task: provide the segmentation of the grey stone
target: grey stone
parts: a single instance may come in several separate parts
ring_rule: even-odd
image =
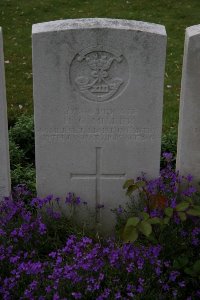
[[[110,210],[125,204],[128,200],[122,187],[125,180],[131,178],[135,178],[145,171],[150,178],[159,174],[162,119],[163,97],[163,85],[166,45],[166,34],[164,26],[135,21],[104,19],[81,19],[50,22],[33,25],[33,64],[36,152],[37,190],[40,196],[44,196],[50,193],[64,198],[67,191],[74,192],[88,203],[88,208],[92,213],[93,219],[83,216],[91,223],[103,224],[103,229],[108,231],[113,227],[115,216]],[[98,209],[102,204],[104,208]]]
[[[183,66],[181,89],[180,111],[179,118],[178,140],[177,157],[177,163],[176,167],[180,172],[180,174],[185,175],[192,174],[196,182],[200,182],[200,97],[200,29],[200,25],[196,25],[186,29],[185,44]]]
[[[4,196],[9,196],[10,194],[10,167],[9,156],[8,135],[7,111],[6,92],[5,82],[4,65],[3,44],[2,30],[0,26],[0,199],[1,201]]]

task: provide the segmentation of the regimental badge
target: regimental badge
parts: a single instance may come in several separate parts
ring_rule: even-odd
[[[101,102],[109,100],[115,97],[120,94],[125,87],[127,83],[128,79],[128,68],[127,63],[123,55],[119,54],[117,51],[110,49],[106,49],[102,46],[98,46],[96,47],[88,48],[82,51],[76,55],[72,62],[70,69],[70,77],[73,85],[83,97],[87,99],[92,101]]]

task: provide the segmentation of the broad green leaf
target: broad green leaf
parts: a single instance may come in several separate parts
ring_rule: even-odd
[[[135,242],[133,241],[137,240],[138,236],[138,230],[133,226],[128,226],[126,227],[125,228],[123,234],[123,240],[126,242]]]
[[[145,236],[149,236],[152,232],[152,228],[151,224],[150,224],[146,221],[141,221],[138,225],[137,227],[141,233],[142,232]]]
[[[135,226],[134,227],[139,223],[140,219],[137,217],[132,217],[128,219],[125,227],[131,226]]]
[[[161,219],[157,217],[153,217],[153,218],[148,219],[148,223],[153,224],[160,224],[161,223]]]
[[[128,179],[130,180],[126,180],[123,186],[123,189],[127,189],[128,187],[134,184],[134,180],[132,179]]]
[[[188,215],[200,217],[200,211],[193,208],[194,209],[189,209],[187,212]]]
[[[188,208],[190,204],[187,202],[183,202],[179,203],[176,207],[176,210],[179,211],[184,211]]]
[[[173,266],[175,268],[179,269],[184,267],[188,264],[189,260],[187,256],[183,256],[179,258],[174,261]]]
[[[169,225],[170,219],[169,217],[165,217],[163,220],[163,224],[167,225],[168,223]]]
[[[149,219],[150,215],[149,214],[145,212],[142,212],[140,213],[142,218],[144,219],[142,220],[146,220]]]
[[[194,263],[193,268],[193,270],[198,274],[200,274],[200,260],[198,260]]]
[[[173,214],[173,208],[169,207],[167,207],[167,209],[166,207],[164,211],[166,215],[167,216],[171,218]]]
[[[178,215],[181,220],[181,221],[185,221],[187,218],[186,213],[184,212],[178,212]]]
[[[185,268],[184,271],[185,273],[194,277],[196,276],[195,270],[194,272],[191,268]]]

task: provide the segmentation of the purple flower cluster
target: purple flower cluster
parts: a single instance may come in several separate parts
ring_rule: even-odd
[[[59,249],[49,253],[45,260],[38,260],[35,251],[28,252],[19,251],[14,255],[12,248],[6,249],[2,246],[1,253],[5,254],[1,258],[1,267],[6,264],[9,266],[5,277],[1,273],[0,282],[1,284],[0,293],[3,299],[11,299],[19,292],[19,299],[45,299],[46,296],[49,299],[130,299],[137,296],[142,299],[150,290],[153,282],[158,281],[157,289],[164,286],[170,286],[171,281],[175,285],[176,278],[180,275],[177,271],[171,272],[167,281],[163,276],[163,281],[158,282],[162,272],[157,272],[158,267],[163,270],[167,264],[161,261],[159,257],[161,250],[161,246],[135,246],[132,244],[118,244],[113,240],[104,241],[104,244],[98,243],[87,237],[78,238],[74,236],[70,236],[63,247]],[[148,277],[144,275],[151,269],[151,276]],[[168,263],[169,270],[171,267]],[[175,292],[173,287],[172,292]]]
[[[196,194],[197,190],[192,184],[193,177],[191,175],[185,176],[181,176],[178,171],[174,171],[172,164],[172,158],[173,158],[171,153],[163,153],[163,157],[166,162],[166,167],[160,171],[160,176],[157,178],[149,181],[144,173],[143,176],[137,178],[139,182],[141,180],[145,182],[145,186],[142,190],[143,194],[145,194],[146,200],[146,205],[145,210],[149,213],[151,217],[163,217],[163,209],[167,207],[175,208],[180,199],[184,200],[184,198],[192,197]],[[179,218],[177,214],[174,214],[174,220],[179,223]],[[182,186],[181,190],[178,188]]]
[[[200,299],[200,292],[198,282],[198,261],[200,257],[198,249],[200,242],[200,223],[196,218],[190,218],[183,224],[178,221],[178,215],[173,218],[174,223],[166,226],[159,241],[142,239],[132,244],[123,242],[113,239],[95,239],[84,235],[79,231],[76,235],[69,231],[69,219],[66,223],[66,217],[60,209],[60,199],[50,195],[44,198],[37,197],[30,200],[30,193],[23,184],[15,189],[13,199],[7,198],[0,203],[0,298],[5,300],[20,299],[52,299],[56,300],[79,299],[154,299]],[[163,208],[168,207],[176,207],[179,197],[191,197],[196,193],[191,184],[191,176],[183,178],[171,168],[170,163],[171,155],[165,154],[168,164],[165,170],[162,170],[159,178],[149,181],[143,177],[145,184],[144,188],[149,202],[146,208],[151,217],[162,216]],[[66,207],[86,205],[87,204],[70,192],[66,198]],[[178,192],[178,185],[182,179],[186,180],[187,186],[180,196]],[[120,215],[124,213],[124,208],[119,207],[117,211]],[[195,262],[197,271],[191,276]],[[156,237],[159,231],[154,231]]]

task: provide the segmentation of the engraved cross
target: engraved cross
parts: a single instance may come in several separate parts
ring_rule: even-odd
[[[95,179],[95,190],[96,196],[95,194],[96,202],[96,207],[98,207],[101,203],[101,187],[100,182],[101,180],[112,179],[125,179],[125,173],[117,174],[112,174],[108,173],[106,174],[101,172],[101,147],[96,147],[96,169],[95,173],[87,173],[89,174],[81,173],[77,174],[73,173],[71,173],[71,178],[72,180],[75,179],[81,180],[86,179]]]

